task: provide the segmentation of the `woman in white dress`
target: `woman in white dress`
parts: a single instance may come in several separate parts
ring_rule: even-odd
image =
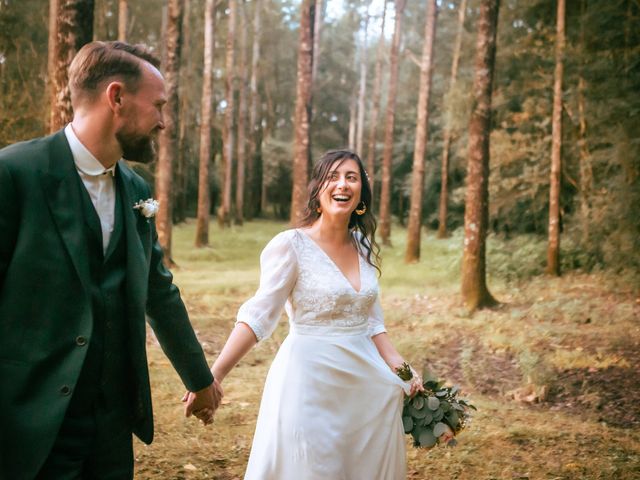
[[[215,377],[220,383],[239,360],[258,342],[266,338],[274,331],[284,307],[289,318],[290,331],[275,357],[267,377],[245,480],[397,480],[405,478],[405,443],[401,415],[404,393],[411,394],[423,387],[418,376],[412,383],[404,383],[394,371],[405,361],[391,343],[385,329],[378,294],[377,246],[374,239],[375,220],[370,211],[371,190],[360,158],[353,151],[328,151],[316,164],[309,187],[310,195],[306,216],[301,223],[301,228],[284,231],[272,239],[261,254],[261,273],[259,290],[239,310],[235,327],[212,368]]]

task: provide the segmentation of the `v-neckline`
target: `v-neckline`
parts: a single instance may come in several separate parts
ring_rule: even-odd
[[[337,271],[356,294],[361,293],[363,285],[362,284],[362,278],[361,257],[360,253],[356,250],[357,255],[358,259],[358,277],[360,288],[356,289],[349,279],[332,258],[319,244],[308,235],[300,229],[296,229],[297,231],[317,248],[325,257],[329,262]]]

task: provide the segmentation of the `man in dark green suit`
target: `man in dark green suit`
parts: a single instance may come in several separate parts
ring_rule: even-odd
[[[127,479],[133,476],[132,432],[148,444],[153,438],[152,408],[145,348],[145,314],[168,358],[192,395],[185,410],[209,424],[222,396],[221,388],[212,376],[169,271],[165,269],[153,219],[154,205],[150,198],[149,186],[121,160],[149,161],[153,155],[153,138],[164,125],[161,110],[167,99],[157,61],[144,47],[115,42],[94,42],[82,48],[71,65],[68,78],[75,118],[65,129],[50,136],[10,146],[0,151],[0,479]]]

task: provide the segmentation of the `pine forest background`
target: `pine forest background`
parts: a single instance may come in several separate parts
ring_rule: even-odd
[[[568,268],[638,268],[640,260],[640,134],[640,6],[636,0],[568,0],[566,10],[566,48],[562,103],[563,114],[561,195],[562,264]],[[492,110],[489,198],[489,231],[506,236],[521,234],[547,235],[556,13],[556,1],[506,1],[500,6]],[[248,89],[256,7],[261,9],[257,134],[259,138],[244,215],[266,215],[286,219],[290,217],[292,170],[296,70],[300,1],[263,0],[238,2],[244,11],[234,35],[239,38],[244,31],[245,59],[244,82],[238,77],[239,41],[235,40],[234,129],[238,130],[238,101],[241,88]],[[361,156],[366,159],[373,83],[383,1],[318,2],[322,18],[316,76],[312,95],[311,158],[316,159],[324,150],[350,145],[350,131],[356,122],[361,58],[366,58],[365,144]],[[473,62],[478,5],[472,0],[466,8],[457,82],[450,90],[450,72],[457,27],[459,2],[439,2],[435,41],[421,222],[429,229],[437,229],[443,134],[448,125],[452,133],[450,160],[448,229],[463,226],[468,121],[472,105]],[[37,0],[0,1],[0,147],[47,133],[50,104],[46,90],[47,68],[48,4]],[[204,0],[186,1],[179,83],[180,112],[178,157],[173,162],[175,171],[173,219],[177,222],[196,215],[203,65]],[[417,62],[423,47],[426,1],[412,1],[404,7],[399,58],[399,77],[392,152],[391,213],[403,225],[408,218],[420,72]],[[229,6],[227,1],[217,1],[214,20],[212,173],[210,183],[212,214],[221,203],[223,131],[225,107],[226,47]],[[162,54],[168,2],[129,1],[127,41],[146,43]],[[394,24],[394,3],[388,2],[382,68],[383,83],[377,134],[375,184],[379,185],[391,37]],[[97,39],[117,39],[118,30],[118,1],[95,0],[93,36]],[[143,174],[153,183],[153,166]],[[367,11],[371,17],[364,48]],[[589,165],[581,167],[581,147]],[[580,123],[587,125],[581,135]]]
[[[300,217],[310,166],[325,150],[350,146],[362,156],[372,183],[383,259],[382,298],[386,323],[400,352],[418,366],[426,365],[470,394],[479,411],[456,450],[408,451],[408,478],[511,479],[640,479],[640,214],[640,0],[39,0],[0,0],[0,147],[58,130],[71,116],[63,75],[74,51],[92,38],[149,44],[161,58],[170,99],[163,113],[168,124],[160,138],[157,162],[133,167],[150,182],[162,208],[156,219],[159,237],[209,361],[219,353],[240,304],[257,288],[260,250],[272,236]],[[241,479],[249,452],[260,394],[268,366],[287,331],[283,321],[272,339],[262,342],[225,381],[225,398],[212,430],[180,416],[182,387],[150,332],[148,345],[157,430],[151,447],[136,443],[136,477]]]

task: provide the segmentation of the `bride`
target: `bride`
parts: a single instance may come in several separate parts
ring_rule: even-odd
[[[277,324],[284,307],[289,318],[290,332],[278,351],[267,377],[245,480],[396,480],[405,478],[405,444],[401,415],[404,393],[413,394],[423,387],[417,374],[411,383],[405,383],[394,372],[405,361],[391,343],[385,328],[378,293],[378,248],[374,238],[376,223],[370,209],[371,191],[361,159],[352,151],[338,150],[325,153],[315,166],[309,188],[310,195],[306,215],[299,228],[282,232],[273,238],[262,252],[260,285],[255,295],[240,307],[236,324],[211,371],[220,383],[243,356],[258,342],[270,336]]]

